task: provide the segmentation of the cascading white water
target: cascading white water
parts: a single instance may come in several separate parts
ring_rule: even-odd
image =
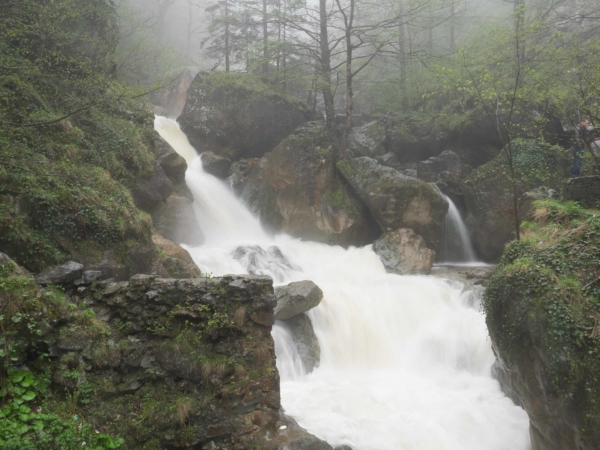
[[[442,243],[441,247],[439,260],[444,263],[475,263],[477,259],[468,231],[458,209],[452,199],[443,193],[436,184],[432,184],[437,193],[448,202],[449,208],[444,222]]]
[[[188,160],[189,168],[186,178],[198,205],[197,211],[207,242],[202,247],[187,248],[202,270],[217,275],[229,273],[260,273],[272,276],[276,285],[298,280],[313,280],[325,292],[322,303],[308,313],[321,347],[321,363],[318,369],[306,375],[287,328],[278,322],[273,331],[281,380],[282,402],[286,412],[312,433],[334,445],[348,444],[355,450],[526,450],[530,449],[527,415],[503,395],[497,382],[491,378],[490,371],[494,358],[474,291],[466,291],[461,283],[423,276],[401,276],[388,274],[371,247],[345,249],[296,239],[283,235],[272,237],[263,232],[256,220],[221,182],[204,172],[187,141],[175,122],[157,117],[156,130]]]

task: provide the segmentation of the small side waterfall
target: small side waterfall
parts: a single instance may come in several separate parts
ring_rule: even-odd
[[[448,202],[449,206],[448,212],[445,219],[442,242],[440,253],[439,261],[445,263],[472,263],[478,260],[465,224],[458,209],[453,201],[439,189],[438,185],[432,184],[434,188],[439,194],[443,198]]]
[[[187,183],[194,196],[200,226],[206,237],[205,245],[186,248],[202,271],[217,276],[234,273],[264,274],[272,277],[275,286],[302,280],[313,280],[325,294],[321,304],[307,313],[321,349],[320,366],[311,373],[306,372],[286,323],[277,321],[272,330],[281,382],[281,400],[287,414],[295,418],[301,426],[334,446],[347,444],[356,450],[530,450],[528,416],[501,392],[498,382],[491,377],[491,367],[495,360],[479,303],[480,292],[459,282],[424,276],[401,276],[387,273],[380,259],[369,246],[348,249],[314,242],[307,242],[284,235],[272,236],[262,230],[258,221],[223,183],[203,170],[197,154],[174,121],[157,116],[155,128],[188,162]]]

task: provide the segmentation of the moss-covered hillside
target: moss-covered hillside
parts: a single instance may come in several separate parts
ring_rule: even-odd
[[[129,189],[137,178],[153,173],[155,162],[152,117],[137,104],[136,95],[115,80],[114,50],[119,38],[114,3],[108,0],[59,0],[48,3],[40,0],[20,0],[19,2],[1,1],[0,46],[0,249],[30,270],[38,271],[48,265],[63,261],[75,253],[93,260],[101,258],[101,250],[116,247],[123,251],[128,241],[150,243],[150,219],[135,207]]]
[[[536,202],[530,221],[523,224],[523,239],[508,246],[484,296],[487,322],[495,349],[506,367],[510,384],[521,400],[531,419],[533,440],[541,449],[600,449],[600,211],[586,210],[573,203],[561,203],[554,200]]]

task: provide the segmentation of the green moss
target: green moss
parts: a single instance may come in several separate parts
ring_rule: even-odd
[[[522,371],[531,370],[531,352],[541,352],[544,356],[543,378],[548,380],[547,395],[561,402],[572,402],[580,415],[580,431],[588,440],[598,439],[597,433],[600,417],[600,334],[597,327],[600,322],[600,283],[595,282],[600,271],[600,227],[596,222],[597,212],[584,209],[575,204],[549,200],[536,202],[535,220],[524,231],[524,240],[509,245],[485,292],[484,303],[488,326],[502,358]]]

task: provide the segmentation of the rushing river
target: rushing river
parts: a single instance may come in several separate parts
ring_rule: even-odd
[[[224,183],[203,171],[200,160],[175,121],[157,116],[155,128],[188,163],[186,181],[194,196],[194,209],[207,242],[200,247],[186,247],[202,271],[216,276],[233,273],[258,273],[271,275],[276,286],[299,280],[313,280],[325,292],[322,303],[308,313],[321,347],[321,363],[318,369],[306,375],[285,327],[276,323],[273,332],[281,381],[282,403],[286,412],[312,433],[334,445],[348,444],[355,450],[530,450],[527,414],[504,395],[490,373],[494,358],[480,306],[480,291],[466,289],[462,283],[428,276],[401,276],[388,274],[370,246],[348,249],[300,240],[284,235],[270,236]],[[241,246],[254,248],[243,257],[234,251]]]

